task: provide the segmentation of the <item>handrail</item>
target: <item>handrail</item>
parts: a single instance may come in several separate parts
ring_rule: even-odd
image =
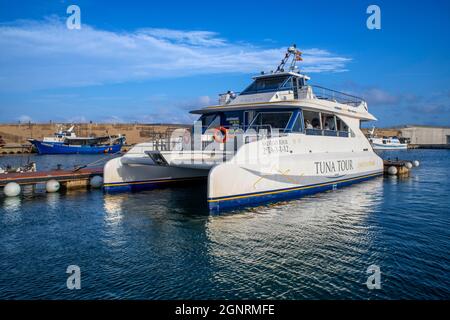
[[[313,90],[314,95],[319,99],[331,100],[335,100],[337,102],[349,105],[356,107],[358,106],[365,101],[364,99],[359,97],[342,92],[331,89],[316,85],[310,85],[310,87],[314,89],[318,89],[318,91]]]
[[[256,138],[256,140],[271,138],[274,133],[274,129],[269,125],[262,125],[242,126],[244,125],[236,126],[231,125],[227,126],[222,126],[230,132],[232,138],[235,139],[237,131],[241,130],[241,132],[244,143],[247,143],[251,140],[248,138]],[[154,150],[163,151],[182,150],[183,144],[187,144],[183,141],[184,137],[180,136],[175,139],[167,132],[165,137],[161,136],[157,139],[151,141]],[[202,129],[206,129],[206,131],[203,130],[201,136],[211,136],[216,127],[210,127],[202,126]],[[209,144],[215,142],[212,139],[207,141],[203,140],[200,141],[201,149],[199,150],[204,150]],[[189,144],[194,147],[193,140],[193,133],[191,130],[187,129],[189,133]],[[287,133],[283,131],[285,129],[280,129],[279,135],[284,137]]]

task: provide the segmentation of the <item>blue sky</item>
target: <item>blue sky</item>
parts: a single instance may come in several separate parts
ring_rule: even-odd
[[[34,121],[39,122],[93,121],[98,122],[189,122],[193,120],[187,111],[200,106],[216,103],[218,94],[227,90],[241,91],[249,82],[252,75],[275,68],[288,45],[295,42],[304,53],[304,61],[300,66],[312,78],[311,82],[362,96],[368,100],[370,110],[378,119],[377,126],[412,124],[450,125],[450,36],[450,1],[296,1],[283,5],[278,1],[207,1],[90,1],[86,0],[70,1],[8,1],[0,0],[0,122]],[[381,30],[369,30],[366,26],[366,7],[376,3],[381,9]],[[66,9],[73,3],[81,8],[81,30],[66,29]]]

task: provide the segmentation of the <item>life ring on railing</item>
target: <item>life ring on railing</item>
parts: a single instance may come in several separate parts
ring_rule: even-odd
[[[227,140],[228,134],[228,130],[224,127],[221,126],[221,127],[215,129],[213,136],[213,138],[216,142],[221,143],[225,143]],[[219,135],[220,132],[220,137]]]

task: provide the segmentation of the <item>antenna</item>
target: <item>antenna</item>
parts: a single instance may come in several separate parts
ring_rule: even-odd
[[[296,65],[297,61],[301,61],[303,60],[301,56],[302,52],[297,49],[296,44],[294,44],[288,48],[283,59],[282,59],[275,72],[275,73],[284,72],[284,68],[291,57],[292,59],[289,67],[289,71],[293,71],[297,68]]]

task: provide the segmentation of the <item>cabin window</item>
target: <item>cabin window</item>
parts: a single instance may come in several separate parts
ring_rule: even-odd
[[[341,137],[349,137],[350,130],[349,129],[348,125],[342,120],[338,117],[336,117],[337,128],[338,130],[338,135]]]
[[[255,110],[251,110],[249,111],[245,111],[244,114],[244,124],[247,126],[249,126],[253,121],[255,117],[256,113],[256,111]]]
[[[335,136],[337,135],[336,122],[335,116],[331,114],[321,113],[322,118],[322,122],[323,134],[326,136]]]
[[[341,119],[339,117],[332,114],[309,111],[304,110],[303,113],[305,132],[308,135],[316,135],[333,136],[344,137],[355,136],[347,124]]]
[[[308,135],[322,135],[322,130],[320,113],[318,112],[308,111],[304,110],[303,113],[304,123],[305,133]]]
[[[292,112],[259,112],[253,121],[250,127],[257,130],[260,128],[279,129],[284,130],[288,124],[290,117],[291,119]]]
[[[296,118],[292,128],[292,132],[303,132],[303,127],[302,123],[303,123],[302,117],[302,113],[300,112],[299,112],[296,114]]]
[[[289,76],[273,76],[269,77],[261,78],[255,80],[254,82],[241,93],[241,95],[258,93],[275,91],[283,86],[288,85],[290,78]],[[289,85],[292,86],[292,84]]]
[[[226,127],[240,127],[243,123],[243,112],[241,111],[228,111],[224,113],[224,115],[222,125],[224,125]]]
[[[202,127],[207,128],[220,126],[220,115],[215,113],[213,114],[206,114],[201,117],[202,123]]]

